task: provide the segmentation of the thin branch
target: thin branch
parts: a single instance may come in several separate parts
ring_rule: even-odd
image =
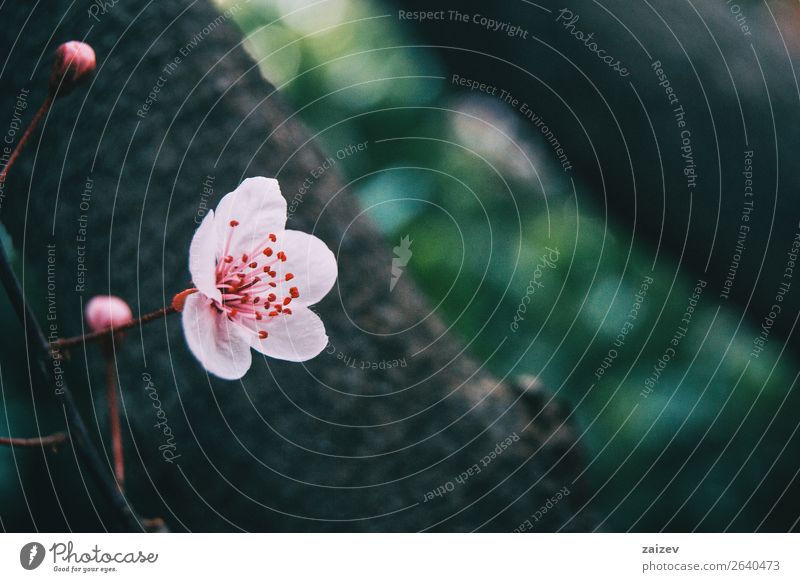
[[[64,338],[54,341],[52,345],[59,348],[67,348],[87,342],[108,338],[112,335],[147,323],[177,312],[176,308],[172,306],[168,306],[149,313],[126,324],[100,331],[68,338]]]
[[[108,345],[104,351],[104,355],[106,367],[107,399],[109,418],[109,422],[111,430],[112,448],[115,475],[119,489],[124,492],[124,483],[125,477],[121,422],[119,411],[117,388],[116,373],[112,349]]]
[[[31,438],[0,437],[0,445],[5,445],[19,447],[55,447],[69,442],[69,436],[64,432],[58,432],[47,436]]]
[[[0,171],[0,184],[4,183],[9,171],[20,154],[28,140],[35,130],[41,120],[50,108],[54,100],[54,96],[51,94],[48,95],[36,113],[23,134],[8,160],[2,171]]]

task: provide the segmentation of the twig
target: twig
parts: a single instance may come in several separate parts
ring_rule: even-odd
[[[12,153],[2,171],[0,171],[0,184],[5,182],[8,172],[20,154],[28,140],[35,130],[41,120],[50,108],[54,100],[54,96],[50,93],[45,99],[26,129]]]
[[[106,366],[107,400],[112,442],[112,449],[115,475],[119,489],[124,493],[124,480],[125,480],[121,422],[119,412],[116,376],[116,371],[115,367],[111,342],[108,342],[109,345],[104,346],[103,352]]]
[[[40,447],[44,448],[49,446],[55,448],[59,445],[67,443],[69,439],[68,435],[63,432],[59,432],[46,436],[31,438],[0,437],[0,445],[5,445],[19,447]]]
[[[61,348],[67,348],[87,342],[110,337],[111,335],[161,318],[178,311],[172,305],[149,313],[128,323],[104,330],[83,335],[59,339],[53,342],[53,346]]]

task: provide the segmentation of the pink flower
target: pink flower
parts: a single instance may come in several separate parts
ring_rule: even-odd
[[[223,197],[216,209],[209,212],[194,235],[190,249],[190,273],[197,292],[183,297],[182,320],[187,342],[192,352],[208,371],[224,379],[239,379],[251,366],[251,347],[269,357],[296,362],[306,361],[319,354],[328,343],[323,323],[309,307],[322,299],[332,288],[337,276],[336,260],[329,248],[315,236],[285,228],[287,205],[276,180],[257,177],[245,180],[237,189]]]
[[[89,328],[94,332],[99,332],[111,328],[116,328],[129,323],[133,320],[132,311],[126,302],[117,296],[95,296],[86,304],[84,312],[86,322]]]
[[[96,59],[94,51],[90,45],[79,41],[70,41],[60,45],[55,52],[55,59],[50,80],[50,91],[54,94],[58,91],[58,96],[64,96],[70,92],[83,81],[96,69]]]

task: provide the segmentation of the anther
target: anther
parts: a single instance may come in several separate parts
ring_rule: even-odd
[[[291,287],[289,291],[291,297],[294,298],[298,298],[299,296],[299,291],[297,287]]]
[[[292,280],[294,277],[293,273],[287,273],[285,276],[285,280],[288,281]]]
[[[232,227],[235,227],[239,225],[239,222],[236,220],[231,220],[229,224],[231,228]]]
[[[265,331],[261,330],[258,334],[260,339],[265,339],[268,337],[268,333]]]

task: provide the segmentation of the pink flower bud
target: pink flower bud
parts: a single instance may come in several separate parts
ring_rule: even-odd
[[[93,72],[96,66],[96,59],[94,51],[88,44],[78,41],[69,41],[56,48],[54,64],[50,80],[50,91],[54,96],[58,90],[58,96],[63,96],[69,93]]]
[[[120,298],[115,296],[106,295],[102,296],[95,296],[88,302],[85,308],[85,315],[86,323],[93,332],[97,332],[112,328],[117,328],[131,322],[133,319],[132,311],[126,302]]]

